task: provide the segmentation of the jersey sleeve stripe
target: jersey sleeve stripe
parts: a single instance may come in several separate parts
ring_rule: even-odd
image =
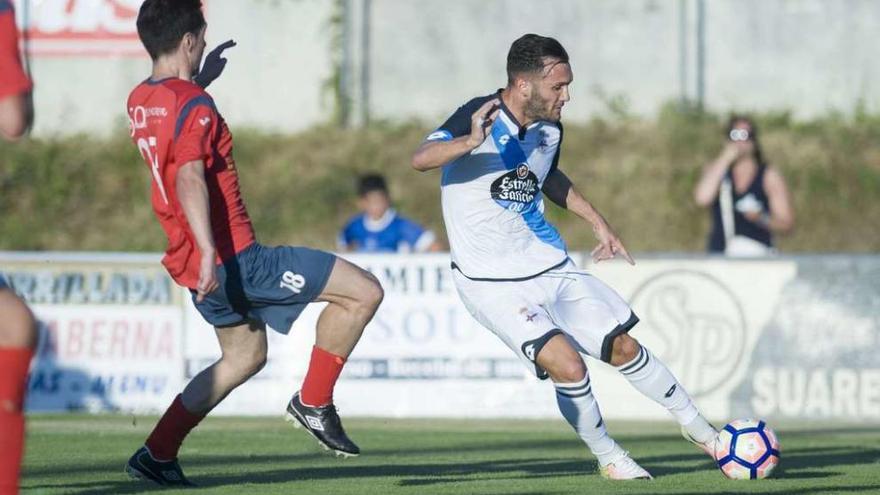
[[[175,126],[174,138],[177,139],[190,112],[198,106],[203,105],[209,107],[211,110],[216,111],[213,101],[207,95],[201,95],[188,101],[181,110],[177,118]]]
[[[434,132],[427,136],[426,141],[448,141],[453,139],[452,133],[446,130],[441,129]]]

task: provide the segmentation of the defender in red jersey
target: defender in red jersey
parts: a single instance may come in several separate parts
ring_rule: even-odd
[[[24,434],[25,424],[23,412],[27,374],[37,337],[37,330],[33,316],[27,306],[6,283],[0,272],[0,495],[17,494],[21,460],[24,446]],[[15,140],[23,136],[29,127],[33,116],[30,94],[32,85],[21,63],[19,52],[18,35],[12,3],[8,0],[0,0],[0,139]]]
[[[198,161],[203,163],[205,181],[212,186],[207,188],[211,229],[216,249],[216,259],[218,263],[231,258],[255,242],[254,232],[240,193],[235,165],[232,155],[232,138],[226,123],[217,111],[212,99],[199,85],[174,77],[144,81],[132,91],[127,106],[133,139],[152,174],[152,206],[169,240],[163,263],[176,282],[183,286],[196,288],[198,282],[200,253],[178,195],[175,179],[182,165]]]
[[[223,71],[222,51],[235,44],[227,41],[209,54],[200,72],[206,26],[199,0],[146,0],[141,7],[137,21],[138,33],[154,64],[151,76],[132,91],[127,105],[132,137],[152,178],[151,204],[169,240],[163,263],[176,282],[190,289],[196,309],[214,326],[223,357],[194,377],[161,418],[143,446],[129,459],[125,470],[133,477],[148,479],[162,485],[189,485],[176,458],[183,439],[228,393],[262,369],[267,354],[266,326],[285,334],[306,305],[316,300],[329,303],[319,317],[310,366],[300,391],[295,393],[287,406],[288,419],[305,427],[323,446],[344,456],[357,455],[360,451],[344,432],[332,401],[333,388],[345,362],[382,299],[383,290],[373,275],[332,254],[301,247],[264,247],[257,242],[239,188],[231,135],[212,98],[203,89]]]

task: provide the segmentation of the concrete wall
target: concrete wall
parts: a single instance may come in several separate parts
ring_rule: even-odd
[[[379,0],[374,2],[371,63],[373,76],[370,89],[371,112],[374,117],[387,118],[396,116],[442,118],[471,97],[489,93],[506,84],[506,55],[511,42],[520,35],[530,32],[554,36],[565,46],[571,58],[575,81],[571,88],[572,100],[564,115],[566,120],[584,120],[593,112],[603,108],[603,98],[625,95],[634,110],[650,113],[662,102],[677,93],[677,3],[653,1],[520,1],[488,0],[477,4],[463,0],[439,2]]]
[[[869,0],[749,0],[708,2],[707,33],[707,93],[709,106],[723,108],[790,108],[798,115],[806,116],[833,110],[851,113],[861,99],[872,112],[880,111],[880,67],[877,63],[877,36],[880,31],[880,2]]]
[[[229,62],[223,76],[209,88],[220,110],[234,128],[249,126],[281,131],[296,131],[326,120],[334,105],[325,102],[322,87],[333,71],[328,24],[332,13],[333,2],[321,0],[206,0],[209,48],[232,37],[239,44],[227,52]],[[128,129],[125,117],[125,101],[131,89],[150,74],[150,61],[145,53],[141,56],[33,56],[31,63],[36,86],[35,95],[37,118],[35,131],[37,135],[67,134],[79,131],[105,133],[118,128]]]
[[[510,42],[526,31],[556,36],[570,52],[575,78],[570,105],[565,109],[565,121],[584,121],[597,113],[608,113],[609,101],[622,102],[631,113],[650,116],[665,102],[696,91],[696,0],[445,0],[343,0],[349,8],[346,79],[356,113],[382,119],[421,119],[433,125],[470,97],[490,92],[505,83],[504,64]],[[714,110],[789,109],[802,118],[834,110],[850,113],[861,100],[871,112],[880,110],[880,68],[874,63],[876,35],[880,30],[880,2],[869,0],[713,0],[705,3],[705,103]],[[334,72],[334,58],[332,18],[336,2],[329,0],[206,0],[210,45],[234,37],[240,45],[230,51],[226,75],[210,89],[233,128],[247,126],[290,132],[330,120],[335,105],[326,88]],[[125,126],[122,109],[129,89],[149,74],[149,61],[146,57],[36,56],[31,59],[37,86],[37,135],[78,132],[103,133]],[[66,3],[59,0],[29,0],[31,17],[39,20],[45,6]],[[138,0],[119,2],[137,7]]]
[[[629,111],[644,115],[654,114],[662,103],[682,95],[696,96],[697,18],[696,0],[670,1],[649,0],[539,1],[488,0],[476,3],[465,0],[373,0],[371,53],[372,71],[370,98],[372,116],[385,118],[426,117],[441,119],[469,97],[489,92],[505,83],[505,56],[511,41],[527,31],[554,36],[569,50],[575,76],[571,102],[564,112],[566,121],[584,121],[595,112],[607,112],[609,98],[625,101]],[[705,103],[711,109],[791,109],[797,117],[807,117],[834,110],[850,113],[861,99],[872,112],[880,109],[880,67],[872,61],[876,58],[876,36],[880,29],[880,2],[865,0],[714,0],[705,2]],[[684,34],[684,55],[678,38]],[[686,14],[682,24],[681,8]]]

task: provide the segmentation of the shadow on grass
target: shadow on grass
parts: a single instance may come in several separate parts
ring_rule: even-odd
[[[427,454],[452,454],[458,456],[463,452],[480,453],[500,453],[543,449],[563,451],[582,447],[576,438],[565,435],[564,437],[549,439],[538,439],[532,438],[513,440],[506,438],[498,441],[474,440],[462,440],[453,444],[433,445],[422,447],[400,447],[373,449],[366,445],[361,445],[371,458],[385,455],[408,456]],[[271,462],[286,462],[318,459],[324,456],[316,450],[314,453],[230,455],[202,455],[186,456],[181,460],[185,467],[224,464],[235,464],[248,461]],[[41,467],[25,467],[25,475],[30,476],[48,476],[89,472],[107,472],[123,465],[130,454],[134,452],[136,446],[132,446],[131,452],[122,452],[117,465],[111,466],[92,462],[87,465],[81,464],[67,464],[63,466]],[[833,434],[850,434],[857,435],[865,433],[877,434],[876,428],[860,427],[847,428],[783,430],[780,435],[783,442],[783,465],[788,464],[790,455],[799,455],[797,450],[785,450],[785,439],[789,437],[818,436]],[[640,445],[662,442],[681,442],[681,437],[677,434],[662,434],[646,435],[630,433],[620,433],[613,436],[632,450],[638,450]],[[678,461],[695,461],[706,460],[707,465],[712,464],[705,456],[695,452],[683,455],[670,455],[662,457],[659,462],[670,461],[673,457]],[[834,449],[846,452],[856,450],[850,447],[825,447],[822,452],[833,453]],[[871,452],[877,455],[878,450],[865,450],[866,455]],[[296,442],[295,436],[290,437]],[[640,457],[640,462],[646,458]],[[806,448],[805,453],[811,452]]]
[[[769,489],[763,493],[770,493],[774,495],[801,495],[839,493],[876,493],[880,488],[880,484],[864,485],[848,486],[832,485],[816,486],[784,490]],[[709,492],[715,495],[741,495],[746,491],[734,490],[728,491],[715,491]],[[704,493],[703,491],[692,491],[688,492],[662,492],[668,495],[698,495]]]
[[[814,479],[835,477],[845,473],[821,470],[836,466],[850,466],[880,463],[880,449],[872,448],[842,447],[827,447],[825,448],[802,448],[783,451],[780,464],[772,477],[782,479]],[[639,462],[655,476],[676,474],[691,470],[676,468],[668,465],[669,456],[656,456],[654,457],[640,458]],[[710,469],[714,469],[714,463],[704,456],[698,456],[701,466]],[[880,476],[876,487],[880,489]]]
[[[443,445],[420,447],[390,448],[372,449],[362,444],[365,460],[388,456],[410,457],[429,454],[437,455],[452,454],[459,458],[463,452],[472,453],[500,453],[499,457],[505,457],[507,452],[527,452],[531,450],[568,450],[582,446],[576,439],[549,439],[545,440],[523,439],[519,440],[459,442],[453,445]],[[329,458],[325,452],[318,450],[316,444],[310,442],[308,446],[315,446],[314,451],[307,453],[275,454],[231,454],[209,455],[201,454],[181,457],[181,464],[185,470],[193,467],[227,465],[233,466],[245,463],[290,463],[315,461]],[[62,466],[26,467],[24,474],[29,477],[44,476],[60,476],[68,474],[81,474],[89,472],[102,473],[121,470],[135,448],[125,453],[112,465],[91,462],[86,464],[72,462]],[[302,442],[313,440],[297,436]]]
[[[296,459],[313,462],[325,456],[308,454],[286,455],[239,455],[203,456],[187,460],[184,467],[204,466],[215,469],[225,466],[236,469],[217,474],[196,475],[194,479],[204,491],[215,487],[246,484],[269,485],[293,482],[350,479],[369,483],[371,479],[385,478],[384,483],[393,483],[400,487],[422,488],[487,480],[516,480],[521,481],[592,475],[595,471],[595,461],[543,458],[504,459],[514,450],[526,453],[533,449],[547,449],[563,443],[566,448],[572,447],[569,441],[518,441],[486,445],[479,450],[497,452],[499,459],[487,461],[467,462],[467,456],[475,451],[459,446],[460,462],[419,462],[417,456],[409,463],[380,458],[384,454],[410,454],[410,451],[388,450],[373,451],[364,461],[378,464],[358,464],[362,460],[346,461],[331,465],[296,467]],[[783,452],[783,459],[777,476],[781,480],[819,480],[844,476],[842,472],[821,470],[833,467],[872,464],[880,461],[880,449],[862,449],[847,447],[795,449]],[[138,493],[150,487],[145,484],[123,480],[121,465],[88,467],[103,473],[120,471],[120,481],[104,481],[31,485],[28,489],[64,489],[64,493],[101,495]],[[639,462],[658,477],[715,469],[713,463],[701,454],[683,456],[658,455],[640,457]],[[821,493],[826,491],[859,492],[880,489],[880,479],[876,485],[810,487],[787,490],[768,490],[775,494],[791,495]],[[259,466],[290,462],[291,468],[262,470],[237,470],[244,466]],[[65,466],[62,470],[42,469],[41,475],[54,476],[76,471],[74,466]],[[420,454],[436,453],[439,449],[417,449]],[[682,461],[695,461],[698,465],[678,466]],[[524,493],[547,493],[540,491]]]
[[[522,480],[571,476],[584,476],[593,470],[584,462],[537,459],[525,460],[489,461],[460,464],[425,463],[421,464],[343,465],[284,469],[216,475],[203,475],[195,478],[199,490],[210,491],[216,487],[245,484],[269,486],[282,483],[350,479],[361,479],[368,484],[371,478],[387,478],[383,483],[414,488],[445,484],[487,480]],[[65,493],[102,495],[139,493],[153,486],[144,482],[121,480],[117,481],[83,482],[68,484],[28,486],[28,490],[63,488]],[[504,492],[505,493],[535,494],[548,492],[537,487],[534,491]]]

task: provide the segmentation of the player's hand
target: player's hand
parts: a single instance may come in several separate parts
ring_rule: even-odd
[[[612,259],[620,254],[631,266],[636,264],[620,240],[607,223],[604,220],[594,226],[593,229],[599,243],[591,253],[594,264],[604,260]]]
[[[223,51],[229,48],[236,46],[236,42],[229,40],[215,47],[206,57],[201,69],[194,78],[194,82],[203,88],[207,88],[207,86],[221,75],[228,60],[222,56]]]
[[[476,148],[482,144],[491,131],[492,126],[500,111],[500,100],[495,98],[484,103],[472,116],[471,127],[471,132],[467,142],[471,149]]]
[[[209,294],[218,288],[219,284],[216,272],[217,268],[214,253],[203,253],[200,263],[200,269],[196,300],[197,303],[201,303],[207,294]]]

